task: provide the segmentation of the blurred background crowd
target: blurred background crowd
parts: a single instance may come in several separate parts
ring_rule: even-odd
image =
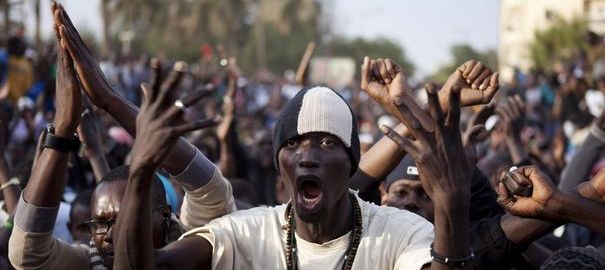
[[[187,110],[187,118],[192,119],[222,115],[227,121],[219,127],[190,134],[187,138],[212,161],[221,165],[222,174],[231,181],[239,210],[259,205],[274,205],[287,202],[288,198],[274,168],[271,135],[273,125],[285,102],[306,85],[327,84],[340,93],[350,104],[359,121],[362,154],[383,136],[378,125],[396,126],[398,122],[359,89],[359,65],[363,55],[388,57],[401,64],[410,76],[414,75],[414,61],[407,56],[399,43],[387,38],[346,38],[335,35],[327,15],[334,7],[332,1],[252,1],[130,1],[102,0],[98,3],[103,25],[101,34],[87,36],[103,72],[114,90],[135,105],[141,102],[140,84],[151,78],[150,57],[158,57],[169,67],[176,60],[187,60],[191,68],[182,85],[184,93],[211,86],[216,89],[214,96]],[[477,145],[478,166],[495,187],[501,174],[513,165],[535,163],[558,184],[568,175],[589,179],[605,167],[604,142],[590,135],[593,125],[605,131],[605,46],[601,22],[605,22],[605,1],[523,1],[501,0],[495,1],[500,14],[500,45],[498,49],[477,50],[464,42],[452,45],[450,61],[433,72],[413,76],[410,87],[420,102],[427,103],[423,86],[425,82],[442,84],[456,67],[470,59],[476,59],[501,72],[501,89],[490,105],[465,108],[462,116],[464,128],[484,123],[490,137]],[[46,125],[53,119],[56,60],[55,44],[41,33],[41,20],[37,19],[37,27],[29,28],[18,18],[24,9],[40,14],[40,1],[17,1],[3,0],[0,45],[0,147],[2,160],[0,184],[16,179],[22,188],[26,185]],[[67,242],[85,242],[91,236],[83,222],[88,219],[91,190],[102,175],[94,171],[92,165],[99,156],[104,157],[107,169],[127,164],[133,138],[104,111],[92,108],[86,116],[89,124],[80,126],[78,132],[83,144],[79,153],[71,156],[68,179],[54,235]],[[552,251],[565,247],[592,245],[605,255],[605,243],[601,237],[587,229],[571,224],[560,228],[540,241]],[[177,216],[184,193],[179,185],[163,174],[170,205]],[[0,224],[8,219],[14,210],[16,194],[4,187]],[[228,94],[229,84],[235,85],[235,91]],[[225,97],[233,98],[234,103],[224,103]],[[519,267],[532,269],[531,263],[526,263]],[[9,267],[5,259],[3,267]]]

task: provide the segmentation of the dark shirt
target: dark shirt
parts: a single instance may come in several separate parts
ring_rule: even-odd
[[[479,169],[475,168],[472,178],[471,187],[471,206],[469,210],[469,218],[471,226],[470,237],[471,244],[476,256],[473,265],[473,269],[505,269],[512,264],[518,255],[525,250],[525,246],[516,245],[506,238],[506,236],[500,225],[500,219],[504,215],[504,211],[500,205],[496,202],[497,196],[490,184],[488,179]],[[382,179],[376,179],[369,176],[359,169],[356,174],[351,178],[350,185],[351,188],[359,191],[360,198],[376,204],[380,204],[380,195],[378,187]]]

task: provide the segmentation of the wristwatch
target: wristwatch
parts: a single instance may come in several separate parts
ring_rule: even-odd
[[[79,150],[80,145],[80,141],[76,132],[72,138],[64,138],[55,136],[55,128],[50,122],[47,126],[47,132],[45,141],[43,147],[52,149],[61,152],[75,152]]]

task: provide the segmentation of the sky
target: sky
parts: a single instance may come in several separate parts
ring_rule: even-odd
[[[347,37],[384,37],[389,38],[402,45],[408,57],[417,66],[417,75],[421,76],[429,74],[450,60],[449,48],[454,44],[467,43],[477,49],[497,48],[498,40],[499,10],[499,0],[319,0],[323,3],[329,3],[329,9],[333,15],[332,20],[333,33]],[[62,0],[64,5],[78,28],[97,33],[101,32],[101,21],[99,9],[99,0]],[[42,1],[42,25],[51,25],[51,15],[49,11],[49,1]],[[30,10],[25,8],[22,13],[25,18],[29,29],[33,29],[34,16]],[[42,30],[45,36],[50,36],[53,28],[49,27]]]

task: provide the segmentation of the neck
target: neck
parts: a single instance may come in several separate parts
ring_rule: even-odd
[[[352,215],[352,209],[349,192],[348,190],[342,194],[336,203],[333,209],[329,209],[328,216],[318,222],[312,223],[306,222],[302,220],[295,214],[296,226],[296,232],[298,236],[305,240],[313,243],[322,244],[331,240],[341,237],[351,230],[353,226]]]

